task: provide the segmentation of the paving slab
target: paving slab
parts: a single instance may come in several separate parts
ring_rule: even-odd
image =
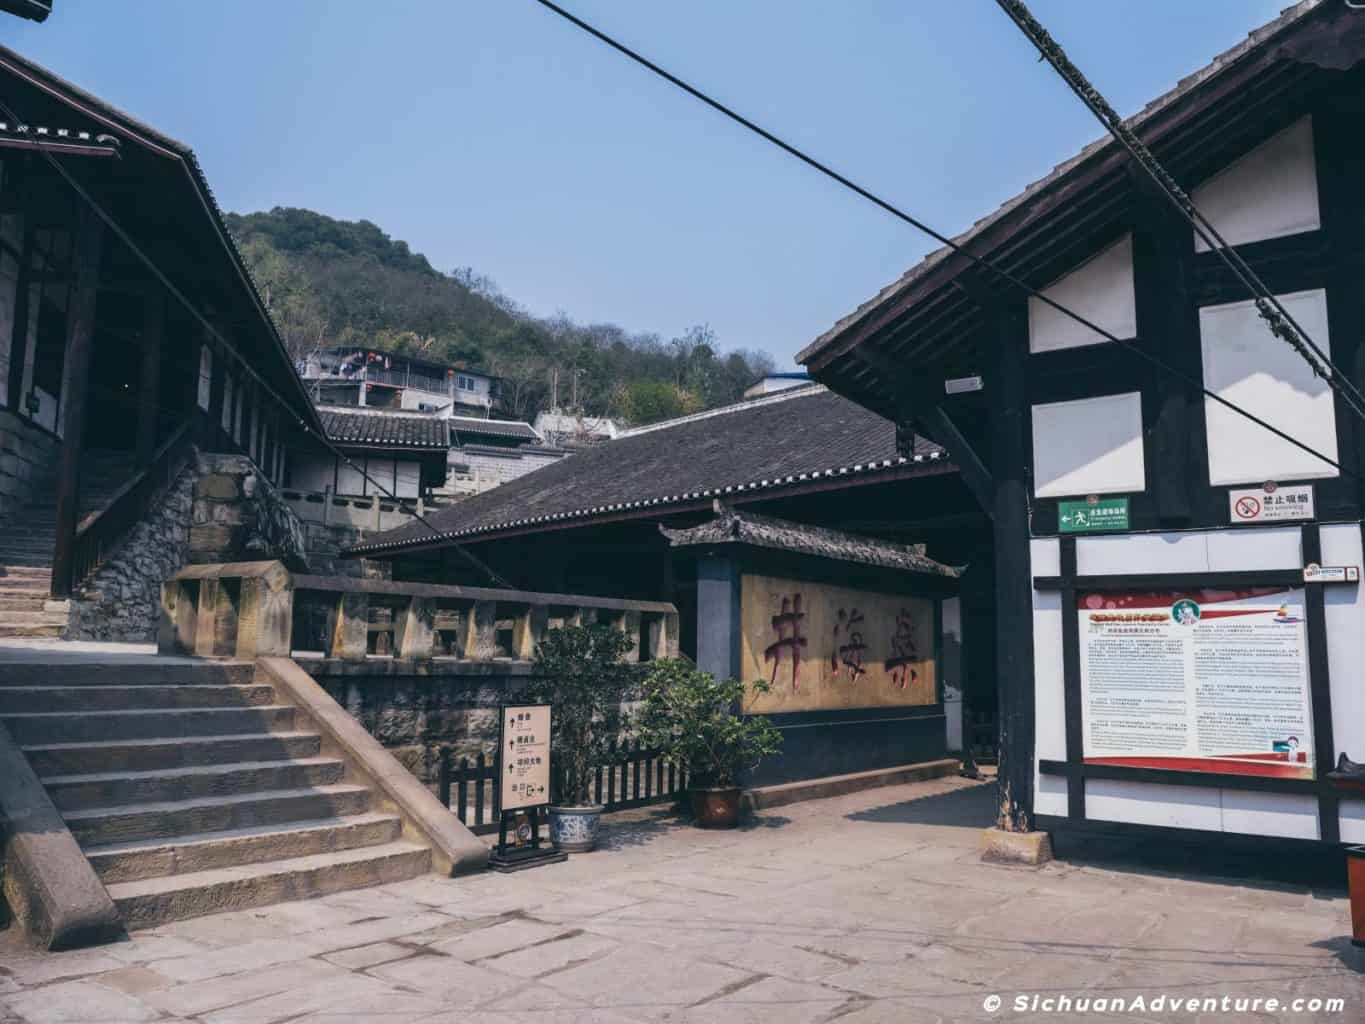
[[[1357,1019],[1365,1002],[1365,953],[1350,946],[1348,900],[1329,880],[1290,881],[1234,875],[1205,860],[1203,868],[1120,859],[1065,843],[1059,860],[1038,868],[983,865],[975,854],[977,832],[992,814],[993,792],[965,780],[938,780],[786,807],[734,833],[703,833],[655,807],[611,816],[602,850],[522,874],[420,879],[312,900],[195,919],[147,931],[100,949],[53,955],[0,947],[0,1022],[159,1020],[323,1024],[373,1020],[391,1024],[622,1024],[629,1021],[855,1023],[1096,1018],[1014,1013],[1012,999],[1037,993],[1122,997],[1170,995],[1340,996],[1351,1000],[1344,1019]],[[1182,1013],[1180,1020],[1275,1019],[1274,1016]],[[1106,1014],[1105,1019],[1168,1022],[1170,1014]],[[1004,1004],[993,1014],[983,1008],[990,995]]]

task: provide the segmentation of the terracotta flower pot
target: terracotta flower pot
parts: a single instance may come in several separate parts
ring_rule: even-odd
[[[570,853],[585,853],[595,848],[603,806],[599,805],[581,806],[553,806],[549,808],[551,837],[556,849]]]
[[[689,791],[694,818],[698,827],[724,829],[738,827],[742,790],[738,787],[713,788],[695,788]]]

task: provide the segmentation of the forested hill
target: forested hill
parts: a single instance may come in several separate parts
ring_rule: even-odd
[[[321,346],[348,345],[466,366],[503,377],[504,412],[527,419],[550,406],[553,371],[558,370],[560,405],[568,405],[577,375],[579,405],[585,415],[611,415],[637,424],[737,401],[746,385],[772,368],[772,359],[764,353],[720,350],[708,327],[692,326],[671,339],[630,332],[615,324],[580,324],[566,317],[534,318],[470,267],[444,272],[369,221],[340,221],[305,209],[277,208],[269,211],[227,217],[291,353],[298,357]]]

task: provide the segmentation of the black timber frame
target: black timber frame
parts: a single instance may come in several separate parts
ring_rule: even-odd
[[[1324,583],[1305,583],[1301,569],[1198,573],[1109,574],[1083,575],[1077,572],[1076,537],[1060,537],[1060,576],[1034,576],[1033,587],[1039,591],[1061,593],[1066,760],[1038,759],[1038,773],[1067,779],[1067,818],[1048,818],[1052,823],[1088,823],[1085,807],[1086,780],[1092,778],[1222,789],[1312,795],[1318,799],[1319,843],[1340,843],[1339,793],[1324,776],[1337,761],[1333,731],[1326,630]],[[1078,590],[1197,589],[1256,585],[1301,587],[1305,593],[1305,617],[1315,772],[1315,779],[1291,779],[1085,763],[1083,745]],[[1319,524],[1309,523],[1299,527],[1304,564],[1322,560]]]

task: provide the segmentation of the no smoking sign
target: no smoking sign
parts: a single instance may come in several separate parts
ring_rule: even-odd
[[[1260,488],[1233,490],[1229,492],[1230,522],[1238,524],[1309,520],[1314,518],[1314,494],[1312,485],[1299,485],[1280,487],[1267,485]]]

